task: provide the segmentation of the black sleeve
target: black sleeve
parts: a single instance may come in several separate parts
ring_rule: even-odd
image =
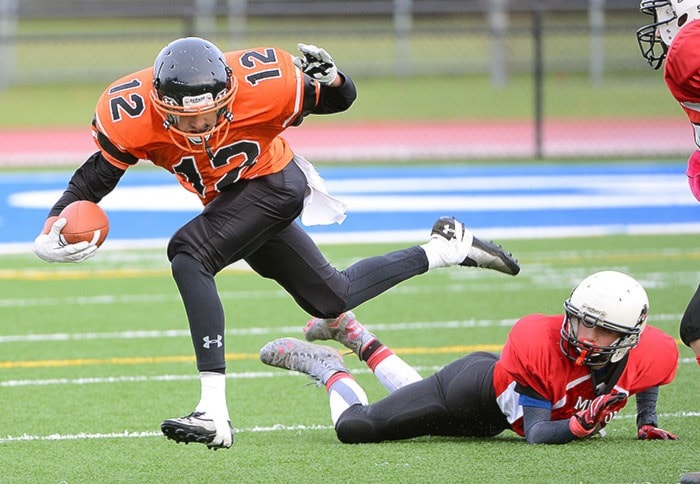
[[[316,89],[317,81],[304,73],[304,100],[301,112],[295,120],[289,124],[292,126],[299,126],[303,121],[304,117],[310,114],[331,114],[347,110],[355,101],[357,94],[355,86],[349,76],[339,72],[338,75],[343,76],[345,81],[341,87],[333,87],[321,85],[318,102],[316,102]]]
[[[637,428],[639,428],[643,425],[648,424],[656,427],[658,426],[658,422],[656,410],[659,388],[657,387],[652,387],[635,395],[637,412],[637,419],[636,417]]]
[[[351,78],[343,73],[339,72],[338,75],[344,77],[344,82],[342,86],[338,87],[332,87],[324,85],[321,86],[319,101],[312,113],[316,114],[330,114],[345,111],[353,104],[357,96],[356,88]]]
[[[526,401],[531,401],[533,405],[523,404],[523,425],[526,441],[533,444],[560,444],[569,442],[577,438],[570,432],[568,419],[553,421],[551,419],[551,409],[545,404],[546,400],[531,388],[516,384],[515,390],[518,394],[526,396]],[[538,401],[544,402],[542,406],[539,406]]]
[[[61,210],[71,203],[78,200],[88,200],[97,203],[115,188],[125,171],[118,168],[113,165],[106,160],[99,151],[89,157],[74,173],[69,182],[68,186],[61,197],[54,205],[50,211],[48,216],[55,216],[59,214]]]
[[[563,444],[575,440],[576,438],[569,428],[569,423],[568,419],[551,421],[551,410],[544,408],[529,406],[523,406],[523,414],[525,438],[528,443],[537,444]]]

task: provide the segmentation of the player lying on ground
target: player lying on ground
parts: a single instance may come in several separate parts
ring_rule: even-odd
[[[279,283],[306,312],[315,317],[334,318],[407,279],[437,267],[460,266],[484,267],[515,276],[521,269],[515,259],[496,245],[479,240],[454,217],[439,218],[427,243],[364,259],[341,271],[330,264],[296,219],[308,224],[340,222],[344,217],[344,205],[329,195],[320,176],[309,162],[295,153],[281,134],[288,128],[300,125],[307,115],[339,113],[351,107],[356,97],[355,85],[348,75],[338,70],[330,55],[319,47],[299,43],[300,57],[270,46],[223,53],[212,43],[192,36],[171,42],[157,55],[153,67],[129,74],[110,85],[98,100],[92,127],[98,150],[73,175],[64,193],[51,209],[43,229],[33,245],[36,255],[49,262],[79,262],[93,255],[98,246],[86,242],[64,245],[58,236],[67,219],[58,217],[62,209],[75,200],[98,202],[115,188],[127,169],[144,159],[173,173],[189,195],[200,198],[204,210],[176,232],[168,243],[167,253],[188,320],[201,383],[201,398],[188,416],[164,420],[160,428],[168,438],[184,443],[197,442],[214,449],[231,447],[234,438],[226,400],[225,313],[215,283],[216,274],[237,260],[245,260],[254,271]]]
[[[329,395],[332,420],[339,440],[345,443],[364,443],[403,439],[426,435],[447,436],[492,437],[509,428],[530,443],[563,443],[597,434],[627,402],[630,395],[636,395],[638,439],[676,439],[677,435],[658,428],[656,409],[659,386],[670,383],[675,375],[679,353],[673,338],[656,328],[646,324],[648,300],[645,290],[630,276],[616,271],[603,271],[589,276],[576,287],[564,304],[565,315],[532,314],[517,321],[510,332],[500,357],[487,352],[475,352],[457,360],[425,379],[360,324],[351,311],[336,319],[311,319],[305,330],[307,341],[336,339],[364,361],[390,393],[386,398],[371,404],[344,364],[342,357],[336,349],[291,338],[274,340],[261,349],[260,360],[267,365],[306,373],[325,385]]]

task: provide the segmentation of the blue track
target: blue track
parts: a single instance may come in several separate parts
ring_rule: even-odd
[[[349,204],[348,217],[342,225],[309,227],[308,231],[315,236],[336,235],[339,239],[357,233],[427,233],[437,217],[448,214],[455,215],[476,231],[498,233],[502,238],[509,235],[538,237],[546,230],[567,228],[570,234],[585,233],[595,228],[603,233],[621,233],[645,227],[657,232],[671,231],[700,232],[700,207],[689,192],[684,174],[685,166],[677,163],[620,163],[616,164],[516,165],[473,166],[469,165],[431,166],[374,166],[327,168],[319,169],[332,194]],[[198,201],[179,187],[173,177],[164,171],[132,168],[124,177],[114,194],[123,196],[105,199],[103,205],[110,217],[110,241],[129,239],[167,239],[179,227],[198,212]],[[65,187],[71,172],[3,174],[0,178],[0,244],[19,244],[31,242],[43,224],[48,209]],[[152,207],[146,211],[138,207]]]

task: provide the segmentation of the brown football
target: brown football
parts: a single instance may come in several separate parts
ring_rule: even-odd
[[[59,217],[67,219],[67,223],[60,232],[60,236],[62,243],[71,244],[83,241],[95,243],[98,247],[102,245],[109,232],[109,220],[104,210],[94,203],[86,200],[82,200],[71,203],[60,212]]]

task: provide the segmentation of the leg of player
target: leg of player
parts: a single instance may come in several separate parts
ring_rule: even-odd
[[[324,346],[309,343],[293,338],[281,338],[268,343],[260,350],[260,359],[264,364],[306,374],[324,385],[328,393],[332,421],[334,426],[340,415],[352,405],[368,405],[368,400],[364,391],[357,383],[344,364],[342,357],[336,349]]]
[[[683,315],[680,326],[680,334],[682,341],[694,351],[699,365],[700,365],[700,285],[691,299]]]
[[[486,242],[477,238],[459,221],[452,217],[442,217],[434,223],[429,242],[421,246],[425,251],[430,269],[455,265],[486,268],[512,275],[517,275],[520,270],[517,260],[513,258],[512,254],[505,252],[503,248],[491,242]]]
[[[355,315],[351,310],[334,319],[313,318],[309,321],[304,329],[305,337],[308,341],[327,340],[334,339],[353,351],[361,361],[364,361],[383,386],[390,392],[409,384],[422,379],[416,370],[399,357],[388,347],[382,343],[356,319]]]
[[[185,304],[189,321],[207,321],[211,324],[205,326],[192,324],[190,329],[197,359],[197,365],[200,372],[201,394],[199,402],[192,413],[183,417],[164,420],[160,428],[167,438],[186,444],[192,442],[202,443],[213,449],[230,447],[233,442],[233,432],[227,407],[226,392],[224,339],[224,312],[217,291],[213,275],[209,274],[195,259],[186,254],[177,254],[172,261],[173,275]]]

